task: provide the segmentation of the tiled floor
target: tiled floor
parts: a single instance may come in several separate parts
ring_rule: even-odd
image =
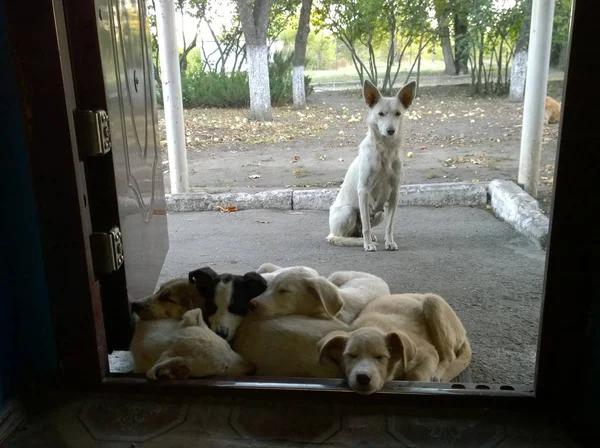
[[[355,403],[314,400],[307,396],[301,400],[284,401],[264,400],[259,397],[245,398],[201,397],[187,400],[165,397],[151,398],[105,395],[72,399],[49,413],[26,424],[6,442],[5,448],[37,447],[50,448],[150,448],[275,447],[304,448],[317,446],[328,447],[527,447],[535,448],[576,447],[561,431],[529,416],[505,413],[448,409],[436,411],[396,406],[384,406],[361,403],[362,397],[357,396]]]

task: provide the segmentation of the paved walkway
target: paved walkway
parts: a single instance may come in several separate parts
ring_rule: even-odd
[[[397,234],[398,252],[365,253],[361,248],[343,248],[330,246],[324,240],[328,232],[328,213],[324,211],[295,211],[251,210],[228,214],[216,212],[169,213],[170,250],[161,275],[161,281],[177,276],[186,276],[189,270],[208,265],[220,272],[243,273],[256,268],[265,261],[284,266],[307,265],[326,275],[337,270],[363,270],[379,275],[389,283],[392,292],[435,292],[447,299],[464,322],[472,342],[474,357],[472,365],[473,382],[531,384],[533,379],[542,288],[545,253],[536,248],[507,224],[484,210],[465,207],[404,207],[398,211]],[[383,230],[381,226],[375,232],[381,241]]]

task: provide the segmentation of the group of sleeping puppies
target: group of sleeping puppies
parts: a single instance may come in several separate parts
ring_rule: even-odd
[[[301,266],[283,268],[267,263],[244,275],[218,274],[209,267],[190,272],[188,278],[173,279],[163,284],[155,294],[131,304],[138,318],[131,348],[136,373],[142,373],[151,379],[249,375],[287,377],[346,378],[351,389],[361,394],[370,394],[378,391],[390,380],[450,382],[469,366],[472,354],[466,331],[457,315],[444,299],[434,294],[391,294],[386,281],[369,273],[352,271],[335,272],[327,278],[310,268]]]

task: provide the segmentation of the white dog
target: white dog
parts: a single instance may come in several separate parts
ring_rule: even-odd
[[[376,276],[365,272],[349,271],[342,271],[333,273],[327,278],[321,276],[313,269],[301,266],[283,268],[270,264],[263,264],[257,272],[268,272],[276,275],[268,282],[267,290],[250,301],[249,306],[251,314],[265,318],[288,315],[301,315],[329,319],[336,318],[347,324],[351,323],[368,303],[376,298],[390,294],[389,286],[384,280]],[[260,273],[264,276],[271,274]]]
[[[255,370],[252,364],[233,351],[228,343],[208,328],[203,318],[201,309],[197,308],[186,312],[180,321],[172,319],[144,320],[138,321],[130,349],[135,363],[134,373],[145,373],[148,378],[153,379],[163,378],[182,379],[190,377],[200,377],[216,375],[231,376],[242,376],[246,374],[250,374]]]
[[[330,232],[327,241],[336,246],[364,246],[365,251],[377,251],[376,239],[371,230],[386,218],[385,233],[385,249],[390,250],[398,250],[393,236],[395,215],[399,199],[399,188],[403,178],[403,165],[401,155],[403,144],[403,115],[414,100],[416,83],[413,81],[403,87],[395,97],[383,97],[377,88],[366,80],[363,89],[364,100],[370,109],[367,121],[369,129],[367,135],[360,145],[358,155],[349,167],[337,198],[331,207],[329,220]]]

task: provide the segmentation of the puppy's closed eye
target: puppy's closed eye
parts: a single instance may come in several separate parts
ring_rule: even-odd
[[[379,355],[375,356],[375,358],[377,361],[383,361],[388,359],[389,357],[390,356],[382,355]]]
[[[169,293],[165,293],[167,294],[161,294],[159,297],[159,301],[168,303],[177,304],[177,302],[173,299]]]

